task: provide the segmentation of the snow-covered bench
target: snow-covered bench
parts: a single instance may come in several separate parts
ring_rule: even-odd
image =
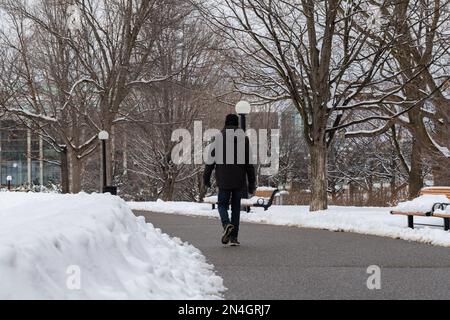
[[[408,227],[413,229],[415,224],[420,225],[425,225],[423,224],[414,223],[414,216],[425,217],[434,217],[443,218],[444,222],[444,230],[450,230],[450,187],[428,187],[422,189],[418,198],[405,202],[401,203],[391,211],[391,214],[398,215],[403,215],[407,216],[408,222]]]
[[[254,196],[248,199],[241,199],[241,206],[245,208],[248,213],[251,207],[262,207],[266,211],[273,203],[274,199],[278,192],[278,189],[274,188],[266,187],[258,187],[255,192]],[[212,209],[214,210],[216,205],[218,202],[218,196],[211,196],[203,198],[203,201],[212,205]]]

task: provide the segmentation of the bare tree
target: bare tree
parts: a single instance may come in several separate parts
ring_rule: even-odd
[[[449,146],[449,113],[448,108],[449,100],[445,93],[445,84],[449,77],[449,52],[450,40],[448,33],[450,13],[448,9],[450,2],[446,1],[370,1],[380,12],[380,19],[391,22],[386,27],[380,30],[383,35],[391,39],[393,46],[389,52],[391,57],[380,76],[390,80],[377,89],[382,90],[389,86],[402,87],[398,100],[404,100],[404,103],[387,104],[381,103],[372,109],[373,114],[384,115],[384,123],[378,124],[378,128],[368,131],[347,133],[348,137],[363,136],[367,137],[385,133],[389,130],[393,131],[393,140],[397,141],[396,133],[399,126],[406,128],[412,136],[410,153],[405,156],[397,145],[397,149],[403,166],[409,175],[408,181],[410,198],[416,197],[423,185],[424,175],[424,160],[435,163],[433,169],[435,184],[450,185],[448,174],[442,168],[447,166],[450,158]],[[366,33],[370,38],[379,41],[380,34],[374,33]],[[357,29],[363,32],[362,27],[355,25]],[[395,117],[399,112],[404,115]],[[409,163],[404,160],[409,158]]]
[[[108,159],[108,174],[111,180],[112,175],[114,146],[114,125],[127,121],[130,110],[125,108],[125,100],[132,91],[170,78],[172,75],[157,75],[151,67],[156,51],[155,42],[172,25],[183,18],[186,13],[183,1],[176,6],[172,6],[172,1],[118,1],[82,0],[73,2],[44,0],[32,3],[4,0],[1,5],[9,15],[17,35],[12,40],[10,34],[5,34],[4,39],[17,53],[21,61],[18,71],[23,85],[17,88],[16,104],[7,108],[9,112],[31,120],[39,126],[43,135],[62,151],[67,150],[69,156],[71,173],[71,192],[81,191],[81,167],[83,159],[91,154],[97,148],[97,133],[102,129],[110,132]],[[79,15],[77,28],[68,28],[69,8],[73,9],[74,4]]]
[[[386,51],[391,44],[384,35],[367,46],[368,37],[363,33],[355,32],[354,25],[368,19],[366,10],[354,10],[353,2],[335,0],[322,2],[307,0],[300,1],[244,0],[224,0],[213,8],[204,9],[205,15],[215,28],[225,35],[233,51],[232,58],[239,62],[240,67],[235,70],[237,88],[243,93],[253,96],[256,101],[272,102],[282,100],[290,100],[304,120],[304,136],[309,148],[310,157],[312,197],[310,211],[327,209],[327,149],[331,142],[336,131],[350,124],[342,124],[346,114],[357,108],[371,107],[375,102],[366,95],[387,56]],[[382,102],[400,90],[396,88],[390,92],[386,92],[377,98]],[[366,1],[356,1],[362,7]],[[367,25],[365,29],[370,29],[372,25]]]
[[[151,92],[145,91],[140,92],[136,98],[151,111],[133,122],[136,127],[134,133],[128,137],[129,156],[133,165],[129,171],[146,177],[156,191],[156,196],[164,200],[173,200],[175,196],[186,199],[194,200],[194,195],[198,196],[200,189],[196,181],[202,168],[201,164],[188,163],[184,164],[174,164],[171,157],[173,148],[178,142],[172,140],[172,132],[177,129],[186,129],[190,131],[193,138],[194,121],[201,120],[203,126],[207,125],[208,113],[216,107],[215,94],[222,83],[222,69],[221,62],[216,49],[219,45],[219,39],[203,25],[203,21],[193,12],[185,21],[164,34],[156,43],[158,53],[156,66],[161,74],[172,74],[178,70],[182,70],[168,80],[154,85]]]

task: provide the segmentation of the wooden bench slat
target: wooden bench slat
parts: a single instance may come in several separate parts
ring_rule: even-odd
[[[420,192],[420,195],[443,195],[450,199],[450,187],[424,187],[426,188],[422,188]]]
[[[450,214],[448,213],[435,213],[431,216],[433,217],[446,218],[450,218]]]
[[[427,213],[423,212],[404,212],[396,211],[392,211],[391,214],[396,215],[413,216],[419,216],[426,217],[427,215]]]
[[[256,191],[255,194],[255,196],[262,198],[270,198],[273,192],[274,191]]]

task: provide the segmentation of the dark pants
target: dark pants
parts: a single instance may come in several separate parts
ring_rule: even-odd
[[[241,199],[243,196],[243,191],[240,189],[219,189],[218,198],[218,209],[223,227],[230,223],[235,226],[234,227],[231,237],[237,238],[238,237],[240,218],[240,213]],[[231,202],[231,222],[230,221],[228,211]]]

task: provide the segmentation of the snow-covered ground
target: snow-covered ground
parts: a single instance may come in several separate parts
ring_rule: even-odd
[[[98,194],[90,195],[86,194],[70,195],[0,192],[0,299],[220,299],[224,290],[222,279],[214,273],[212,266],[206,263],[203,255],[195,248],[175,238],[171,238],[140,218],[135,217],[125,202],[118,197]]]
[[[342,207],[332,206],[326,211],[310,213],[307,206],[272,206],[266,212],[261,208],[253,208],[250,213],[241,212],[241,220],[248,222],[292,226],[350,232],[395,238],[437,245],[450,247],[450,232],[444,231],[442,227],[423,227],[417,226],[415,230],[407,228],[407,221],[406,216],[397,216],[389,214],[392,208],[362,207]],[[164,202],[160,200],[156,202],[127,202],[133,210],[143,210],[161,213],[187,215],[218,217],[218,210],[212,210],[210,204],[185,202]],[[443,226],[443,219],[430,217],[415,217],[415,222]],[[402,207],[411,209],[411,203]]]

